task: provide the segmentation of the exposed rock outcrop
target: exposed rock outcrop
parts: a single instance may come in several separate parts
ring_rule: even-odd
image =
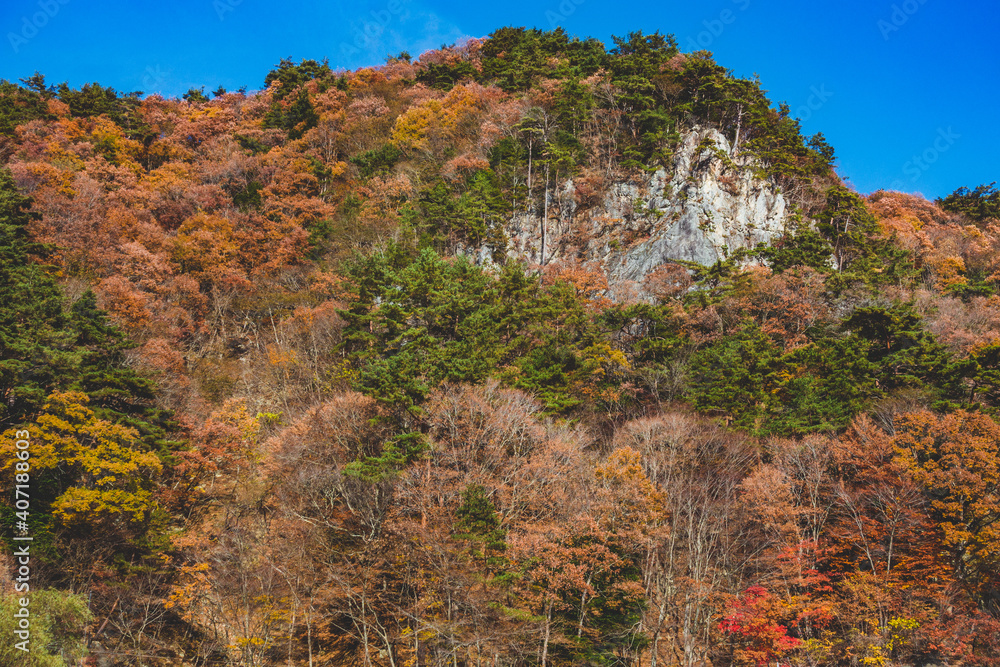
[[[663,263],[677,259],[709,265],[741,248],[750,248],[779,236],[784,230],[789,217],[784,197],[767,180],[760,178],[756,163],[741,154],[734,155],[727,139],[715,129],[698,128],[687,133],[676,151],[670,172],[660,169],[644,183],[616,182],[609,188],[600,205],[576,211],[573,182],[568,182],[560,196],[550,195],[550,213],[546,244],[546,264],[572,258],[585,262],[600,262],[613,286],[627,282],[638,283]],[[541,235],[539,218],[525,214],[512,219],[506,228],[511,241],[508,252],[511,256],[537,263],[540,259]]]

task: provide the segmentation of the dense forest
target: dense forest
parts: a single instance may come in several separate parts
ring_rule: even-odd
[[[806,138],[786,104],[772,104],[758,80],[738,78],[706,52],[682,53],[671,35],[634,33],[605,45],[554,31],[504,27],[488,37],[350,72],[314,60],[281,60],[257,92],[193,89],[177,100],[90,84],[50,86],[42,75],[0,84],[0,472],[4,487],[0,665],[342,666],[777,665],[999,665],[1000,653],[1000,191],[993,184],[962,188],[938,202],[887,190],[862,197],[836,176],[834,150],[821,134]],[[784,234],[710,264],[664,262],[630,290],[614,290],[600,263],[573,259],[572,248],[546,256],[546,224],[599,209],[608,191],[670,168],[683,136],[702,126],[717,129],[730,145],[698,147],[783,193],[791,212]],[[27,656],[15,649],[15,536],[31,534],[32,644]],[[543,243],[535,261],[509,252],[509,222],[517,217],[536,221]],[[30,513],[15,504],[15,484],[30,479]],[[26,430],[31,444],[28,464],[17,454]]]

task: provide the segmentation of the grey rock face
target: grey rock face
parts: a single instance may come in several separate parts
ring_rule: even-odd
[[[788,217],[785,199],[769,182],[755,175],[754,163],[740,154],[733,156],[728,140],[715,129],[697,128],[687,133],[675,154],[671,172],[659,169],[644,183],[613,183],[599,205],[582,212],[576,211],[573,182],[566,183],[559,194],[550,194],[550,218],[546,244],[546,263],[558,262],[572,256],[584,262],[598,261],[607,273],[611,287],[627,282],[639,283],[665,261],[684,260],[709,265],[741,248],[750,248],[783,234]],[[540,220],[523,213],[510,221],[506,229],[511,240],[509,255],[537,263],[541,255]],[[555,216],[567,222],[557,223]]]

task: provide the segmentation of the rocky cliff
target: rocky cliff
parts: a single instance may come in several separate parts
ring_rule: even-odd
[[[579,210],[575,202],[573,181],[567,182],[559,196],[551,196],[544,262],[549,263],[571,260],[600,263],[613,287],[626,283],[639,283],[661,264],[674,259],[709,265],[739,249],[770,241],[783,232],[789,216],[784,197],[768,181],[761,178],[755,164],[737,151],[735,155],[727,139],[715,129],[697,128],[685,134],[675,154],[670,170],[658,170],[643,182],[616,182],[609,188],[599,205]],[[513,218],[506,229],[510,239],[508,254],[535,264],[541,259],[540,217],[524,215]]]

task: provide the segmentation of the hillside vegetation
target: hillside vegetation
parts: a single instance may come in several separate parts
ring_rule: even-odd
[[[0,86],[0,472],[7,490],[20,480],[15,441],[30,432],[31,516],[19,515],[11,492],[0,507],[4,541],[0,627],[14,629],[13,535],[26,517],[32,541],[33,652],[27,663],[11,646],[0,646],[0,664],[252,666],[859,665],[1000,664],[1000,195],[993,184],[961,189],[937,202],[886,190],[863,197],[840,182],[824,135],[805,137],[785,104],[772,105],[759,81],[738,78],[704,52],[682,54],[671,36],[635,33],[605,45],[553,32],[504,27],[486,38],[350,72],[313,60],[279,62],[257,93],[191,90],[178,101],[100,86],[49,86],[41,75]],[[511,219],[531,219],[543,238],[552,220],[599,210],[609,190],[667,169],[685,134],[708,126],[724,134],[732,153],[699,146],[780,191],[792,211],[784,235],[708,266],[664,262],[631,291],[613,290],[602,264],[561,252],[528,264],[508,252]]]

